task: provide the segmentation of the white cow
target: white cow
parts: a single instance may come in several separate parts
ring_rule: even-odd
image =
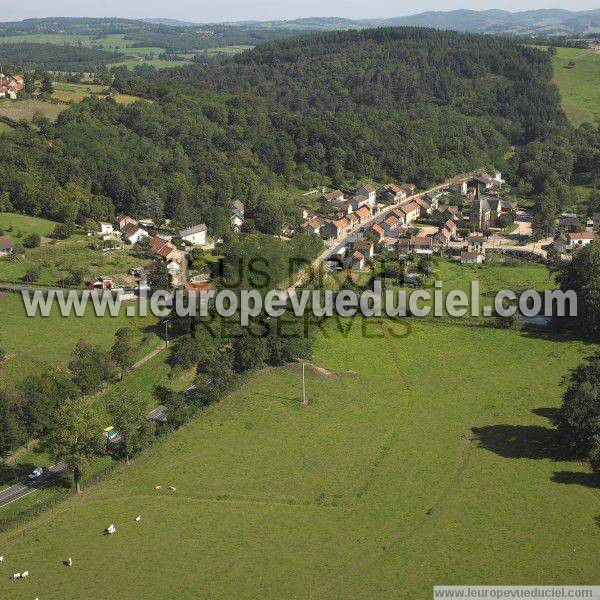
[[[4,556],[0,556],[0,562],[3,562],[4,560]]]
[[[12,577],[13,579],[17,579],[21,578],[21,574],[19,573],[14,573]]]
[[[169,486],[169,489],[172,491],[176,491],[177,488],[174,486]]]
[[[72,558],[70,557],[69,556],[67,560],[67,564],[70,568],[72,565]]]
[[[107,534],[111,534],[115,533],[116,529],[115,525],[114,524],[110,524],[105,530]]]
[[[139,522],[141,519],[141,515],[137,515],[134,520],[137,522]]]
[[[161,488],[161,486],[160,485],[156,485],[155,488],[155,490],[160,490]]]
[[[29,576],[29,571],[27,570],[21,573],[21,578],[25,578]]]

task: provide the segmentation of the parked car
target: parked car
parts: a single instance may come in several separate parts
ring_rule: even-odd
[[[40,477],[43,473],[44,471],[42,467],[37,467],[28,475],[28,479],[36,479]]]

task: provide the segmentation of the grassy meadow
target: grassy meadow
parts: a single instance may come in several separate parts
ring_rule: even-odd
[[[17,122],[22,120],[31,121],[36,114],[41,114],[51,121],[55,121],[60,113],[66,109],[66,105],[56,104],[40,100],[31,99],[21,100],[0,99],[0,116],[11,120]]]
[[[315,343],[315,361],[330,372],[307,368],[308,406],[299,405],[299,366],[265,369],[248,380],[245,386],[128,465],[119,465],[110,477],[15,530],[0,535],[6,573],[28,569],[31,577],[23,582],[0,577],[0,597],[66,599],[112,597],[117,581],[120,598],[407,598],[430,599],[432,584],[490,583],[537,584],[597,583],[596,560],[600,547],[596,523],[600,498],[598,487],[584,466],[564,453],[547,419],[560,400],[565,375],[595,349],[580,342],[540,337],[509,331],[451,326],[422,321],[369,323],[346,321],[347,333],[333,330],[333,320]],[[118,527],[115,536],[102,536],[102,529],[112,522]],[[67,556],[74,558],[72,569],[61,564]]]
[[[570,121],[576,126],[585,121],[597,125],[600,121],[600,53],[574,48],[557,48],[558,54],[553,58],[554,72],[554,81],[559,88],[563,107]],[[567,67],[572,60],[575,66]]]
[[[129,325],[137,329],[140,346],[140,358],[158,345],[158,336],[155,330],[155,318],[150,315],[146,317],[127,317],[123,308],[119,317],[96,317],[90,305],[84,317],[63,318],[55,306],[48,317],[28,318],[20,294],[6,293],[0,292],[0,345],[7,351],[7,357],[0,367],[0,379],[3,384],[18,380],[48,364],[66,366],[78,341],[82,339],[107,349],[113,344],[115,331]]]

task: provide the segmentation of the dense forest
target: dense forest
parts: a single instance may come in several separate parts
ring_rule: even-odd
[[[28,69],[62,71],[73,72],[71,71],[95,72],[102,65],[123,60],[125,55],[115,52],[110,52],[87,47],[66,45],[33,43],[22,42],[24,43],[12,44],[0,43],[0,62],[6,71],[10,71],[8,64],[20,69]]]
[[[285,194],[292,186],[308,188],[327,184],[349,188],[362,178],[408,180],[424,185],[500,159],[511,144],[525,145],[509,170],[533,189],[551,157],[567,179],[578,166],[594,162],[594,145],[598,149],[598,130],[575,132],[566,123],[556,88],[551,84],[551,63],[548,54],[503,39],[415,28],[331,32],[268,43],[216,65],[195,65],[137,75],[123,68],[115,68],[115,88],[152,100],[127,106],[91,98],[62,113],[55,125],[38,119],[39,131],[6,138],[0,148],[5,175],[0,183],[0,206],[62,220],[109,217],[114,210],[141,216],[167,216],[183,226],[203,218],[216,233],[228,228],[230,202],[236,198],[246,203],[248,222],[268,234],[276,231],[295,214]],[[555,153],[547,149],[546,140],[559,145]],[[564,151],[573,159],[560,165]]]

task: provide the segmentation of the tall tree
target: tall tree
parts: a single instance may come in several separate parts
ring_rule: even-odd
[[[155,423],[146,420],[147,406],[145,401],[140,397],[129,392],[121,395],[114,396],[107,402],[107,408],[122,439],[122,448],[127,464],[132,456],[151,443],[155,432]]]
[[[65,462],[72,473],[76,492],[81,492],[81,478],[92,456],[101,452],[104,446],[104,440],[100,423],[95,412],[90,405],[81,400],[67,399],[60,404],[53,414],[52,422],[47,435],[43,444],[44,448],[56,462]]]
[[[83,340],[80,340],[75,348],[69,367],[73,375],[73,379],[84,394],[88,394],[99,391],[103,385],[115,376],[115,364],[111,361],[109,353],[89,344]]]
[[[118,330],[115,334],[115,340],[110,352],[113,361],[121,370],[120,376],[121,378],[134,366],[137,350],[135,342],[134,330],[130,327],[126,327]]]

